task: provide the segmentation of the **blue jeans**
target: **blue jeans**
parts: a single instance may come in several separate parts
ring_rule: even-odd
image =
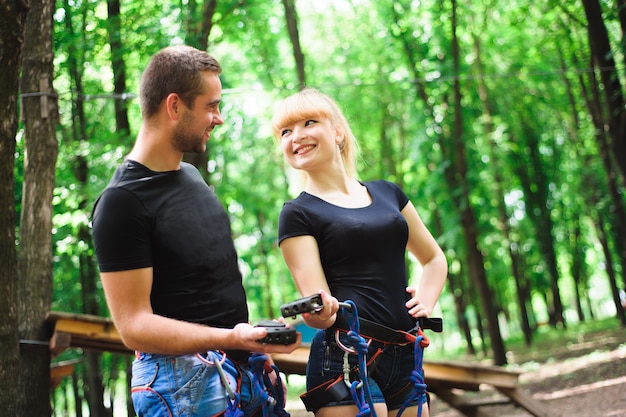
[[[188,417],[206,417],[220,415],[231,404],[228,391],[224,385],[215,361],[223,357],[215,352],[209,352],[203,355],[195,355],[173,356],[138,353],[132,367],[131,393],[137,417],[169,417],[173,416]],[[262,394],[257,387],[251,366],[247,364],[237,364],[227,357],[221,364],[230,389],[240,395],[240,407],[245,416],[252,416],[262,405]],[[273,405],[268,405],[271,414]]]
[[[411,399],[415,392],[412,386],[411,374],[414,369],[414,344],[394,345],[371,341],[368,351],[368,361],[375,357],[374,362],[368,366],[368,384],[373,403],[386,403],[388,410],[397,410],[408,400],[407,407],[418,405],[418,397]],[[319,330],[312,340],[310,356],[307,366],[307,391],[312,389],[325,382],[343,374],[344,351],[336,341],[334,329]],[[351,395],[341,400],[329,402],[326,406],[355,405]],[[349,353],[349,363],[354,370],[358,364],[358,355]],[[350,345],[345,332],[340,332],[340,342],[344,345]]]

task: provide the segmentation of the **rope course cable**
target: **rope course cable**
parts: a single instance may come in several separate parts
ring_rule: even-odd
[[[454,81],[471,81],[481,79],[528,78],[542,78],[550,76],[555,77],[569,74],[578,75],[597,71],[604,72],[620,70],[620,68],[604,66],[605,67],[592,68],[588,67],[578,68],[559,69],[542,71],[518,71],[479,75],[472,74],[454,75],[444,75],[434,72],[431,75],[420,78],[379,81],[370,83],[359,81],[353,81],[349,83],[333,84],[322,84],[317,87],[324,89],[350,87],[370,87],[380,85],[395,85],[408,84],[406,85],[440,83]],[[71,91],[57,94],[56,93],[36,92],[20,94],[20,97],[26,97],[46,95],[56,97],[69,95],[76,96],[75,100],[90,101],[108,99],[129,101],[138,98],[137,94],[129,92],[121,93],[97,94],[90,94],[78,93],[74,91]],[[249,87],[231,88],[225,88],[221,91],[224,96],[264,91],[254,86]],[[293,88],[284,88],[279,90],[295,90],[299,87],[294,83]]]

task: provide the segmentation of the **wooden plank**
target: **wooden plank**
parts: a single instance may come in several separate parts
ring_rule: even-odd
[[[520,387],[509,388],[495,387],[501,392],[510,398],[518,405],[523,408],[535,417],[554,417],[554,414],[550,412],[546,406],[519,388]]]
[[[309,352],[310,351],[308,346],[301,346],[289,354],[280,354],[276,353],[270,355],[275,364],[277,365],[280,371],[286,374],[291,374],[306,375],[306,366],[308,362]]]
[[[494,366],[476,365],[449,361],[445,362],[424,361],[423,366],[427,385],[444,386],[477,391],[481,383],[505,388],[513,388],[517,386],[519,373],[505,370]],[[305,374],[309,351],[308,346],[301,346],[290,354],[271,354],[273,359],[280,370],[286,373]]]
[[[445,389],[439,389],[434,392],[437,397],[443,400],[453,408],[459,411],[468,417],[492,417],[487,412],[483,410],[478,407],[472,407],[468,406],[469,401],[465,399],[462,395],[456,393],[451,389],[447,388]]]
[[[71,337],[69,346],[104,351],[111,351],[121,353],[132,353],[129,349],[124,345],[111,319],[97,316],[66,313],[51,312],[48,319],[55,322],[55,333],[51,343],[55,347],[55,351],[67,347],[67,334]],[[519,373],[505,370],[498,367],[454,362],[442,362],[424,361],[423,365],[427,384],[438,386],[442,385],[469,390],[478,390],[480,384],[487,384],[495,387],[512,389],[516,387]],[[275,354],[271,355],[276,364],[282,372],[305,375],[309,351],[309,346],[301,346],[290,354]],[[58,342],[63,337],[63,343]]]
[[[52,312],[48,315],[48,321],[54,323],[54,333],[51,339],[51,344],[54,348],[53,353],[57,354],[64,348],[71,347],[75,347],[98,351],[106,351],[129,354],[133,352],[123,344],[120,336],[111,319],[92,315],[79,315],[70,313]],[[69,334],[69,347],[67,340]]]
[[[286,373],[290,373],[302,375],[305,375],[310,350],[308,346],[300,346],[291,353],[287,354],[277,353],[271,354],[272,360],[278,365],[280,370]],[[281,365],[292,370],[289,372],[283,370]]]
[[[50,349],[52,357],[55,357],[62,353],[65,350],[71,346],[71,334],[59,332],[55,331],[52,336],[50,340]]]
[[[108,324],[112,325],[113,323],[111,318],[93,315],[62,312],[54,311],[48,312],[47,319],[48,321],[53,323],[61,319],[66,319],[72,321],[93,323]]]
[[[498,367],[464,363],[449,361],[424,361],[423,365],[425,376],[429,379],[435,381],[443,381],[461,384],[487,384],[495,387],[510,388],[516,388],[520,373],[506,370]]]
[[[61,378],[69,376],[73,374],[75,366],[75,364],[79,362],[79,360],[70,360],[68,361],[64,361],[55,363],[51,363],[50,367],[51,369],[51,378]]]
[[[62,378],[72,375],[74,371],[75,364],[81,361],[79,360],[69,360],[53,363],[51,363],[50,368],[50,386],[51,390],[57,387],[60,383]]]
[[[428,390],[434,392],[438,388],[455,388],[460,390],[476,392],[480,390],[480,384],[476,383],[472,383],[459,381],[455,381],[454,380],[452,384],[449,380],[439,379],[434,379],[430,378],[426,373],[425,376],[425,382],[428,388]]]

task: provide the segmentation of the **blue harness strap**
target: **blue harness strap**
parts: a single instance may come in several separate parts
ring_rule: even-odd
[[[421,417],[422,413],[423,404],[427,402],[427,385],[425,384],[423,368],[423,356],[424,348],[428,346],[428,342],[425,336],[419,328],[418,330],[418,334],[415,341],[414,348],[414,368],[411,375],[411,381],[413,382],[414,390],[414,395],[410,397],[403,403],[396,416],[397,417],[401,417],[408,404],[417,397],[418,405],[417,417]]]
[[[351,308],[344,308],[344,314],[346,315],[350,329],[347,334],[348,338],[357,352],[359,367],[359,375],[362,381],[354,381],[349,385],[353,400],[359,409],[359,411],[356,417],[364,417],[369,416],[376,417],[376,413],[374,407],[367,378],[367,360],[368,342],[359,334],[360,327],[357,308],[355,304],[352,300],[345,300]]]
[[[274,365],[269,365],[267,356],[259,353],[253,353],[248,359],[252,371],[251,382],[253,385],[252,389],[256,390],[261,396],[261,409],[263,417],[269,417],[269,409],[268,405],[273,405],[273,411],[272,416],[277,417],[289,417],[290,415],[285,409],[285,402],[284,393],[282,387],[282,380],[278,368]],[[240,405],[241,398],[240,393],[233,390],[230,385],[224,369],[225,367],[233,375],[239,374],[239,370],[235,368],[227,361],[225,361],[226,355],[224,352],[217,352],[209,351],[205,360],[201,355],[196,355],[207,364],[216,366],[222,382],[228,394],[227,407],[223,414],[224,417],[244,417],[245,414]],[[268,374],[275,371],[276,377],[276,384],[272,384]],[[239,388],[239,381],[236,386]]]
[[[269,414],[268,405],[273,405],[273,415],[279,417],[289,417],[290,415],[284,408],[285,404],[284,393],[282,389],[282,381],[278,369],[275,365],[271,365],[268,370],[266,366],[268,363],[268,358],[263,354],[255,353],[249,357],[248,362],[252,366],[253,374],[253,383],[256,390],[262,395],[262,416],[267,417]],[[270,371],[276,373],[276,385],[272,384],[269,375]]]

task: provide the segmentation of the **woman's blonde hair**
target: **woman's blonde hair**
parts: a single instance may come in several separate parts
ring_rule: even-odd
[[[356,160],[358,153],[358,145],[355,138],[345,117],[335,101],[325,94],[311,88],[307,88],[285,98],[277,107],[272,118],[272,128],[274,137],[277,141],[281,141],[281,132],[284,126],[288,126],[299,121],[307,119],[327,118],[335,128],[343,134],[343,140],[339,145],[343,162],[347,173],[351,176],[356,178]]]

